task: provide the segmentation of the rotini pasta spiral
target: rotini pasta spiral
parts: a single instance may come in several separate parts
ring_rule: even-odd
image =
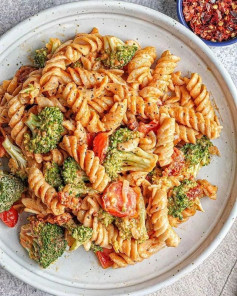
[[[145,85],[152,79],[151,72],[150,66],[154,63],[156,56],[156,51],[154,47],[147,47],[145,48],[137,51],[136,53],[128,65],[128,75],[127,82],[133,85],[134,88],[136,88],[140,85],[146,86]]]
[[[62,146],[68,153],[71,156],[77,161],[80,166],[86,173],[89,178],[90,182],[92,183],[92,187],[96,190],[100,192],[104,191],[110,180],[109,176],[106,174],[105,169],[100,163],[99,158],[95,156],[94,152],[90,150],[87,149],[87,144],[79,145],[76,137],[74,136],[64,136],[62,143]]]
[[[7,93],[13,96],[16,96],[20,91],[22,87],[22,83],[19,83],[16,76],[14,76],[13,79],[9,80],[7,80],[3,81],[1,86],[0,87],[0,92],[1,96],[4,96],[5,93]]]
[[[23,119],[24,116],[26,103],[32,103],[32,99],[34,101],[35,96],[37,96],[39,92],[40,85],[39,84],[40,75],[40,71],[34,71],[32,72],[31,72],[27,80],[23,83],[23,87],[21,91],[15,96],[11,98],[8,102],[9,109],[8,110],[9,121],[9,125],[11,128],[11,136],[18,146],[22,147],[23,146],[23,142],[24,134],[25,134],[27,130],[27,126],[24,124]],[[34,91],[32,92],[28,92],[27,88],[33,86]]]
[[[155,133],[152,131],[151,131],[145,136],[147,137],[141,138],[140,137],[139,146],[139,147],[145,151],[149,152],[153,152],[157,144],[157,139]]]
[[[178,97],[180,101],[180,105],[184,107],[193,108],[194,106],[194,102],[193,102],[191,97],[185,86],[175,86],[175,91],[176,97]]]
[[[44,204],[40,198],[35,195],[35,194],[32,193],[27,195],[26,194],[22,197],[21,201],[25,208],[24,209],[25,212],[27,212],[43,216],[45,216],[53,212]]]
[[[114,105],[114,101],[113,97],[109,96],[104,96],[100,97],[96,97],[93,99],[89,101],[88,102],[88,106],[89,104],[90,108],[97,112],[97,113],[101,115],[107,111]]]
[[[203,191],[205,196],[207,196],[211,199],[216,200],[217,188],[218,190],[217,186],[211,184],[211,183],[204,179],[200,179],[198,180],[197,181],[197,182],[201,187]]]
[[[52,96],[49,98],[46,97],[41,95],[42,96],[37,96],[35,100],[38,105],[38,110],[40,113],[40,110],[46,107],[58,107],[62,112],[66,112],[66,109],[58,99],[56,96]]]
[[[193,97],[195,106],[196,106],[196,111],[201,113],[212,120],[214,119],[214,110],[211,103],[210,98],[209,92],[207,91],[206,86],[202,84],[202,80],[200,76],[196,73],[193,73],[190,79],[185,79],[185,80],[187,84],[186,86],[188,91],[189,91],[191,96]]]
[[[184,79],[185,78],[181,77],[181,72],[179,71],[172,73],[171,76],[172,81],[175,87],[176,85],[179,86],[184,85],[185,83]]]
[[[80,68],[74,68],[68,67],[67,70],[69,72],[71,79],[74,83],[79,86],[84,86],[87,88],[92,88],[99,85],[102,81],[105,76],[103,73],[100,73],[96,71],[90,71]]]
[[[91,71],[98,70],[103,67],[101,63],[102,62],[97,59],[97,53],[96,52],[92,53],[91,53],[86,56],[82,56],[80,60],[82,65],[83,69]]]
[[[199,133],[195,130],[193,129],[177,123],[175,123],[175,143],[177,143],[181,141],[184,141],[186,143],[190,143],[195,144],[196,142],[196,138]]]
[[[132,239],[130,240],[123,241],[123,243],[119,245],[119,252],[118,253],[114,252],[109,255],[111,260],[114,262],[113,267],[114,268],[122,267],[126,267],[129,263],[129,265],[134,264],[148,258],[152,255],[160,250],[163,246],[164,245],[155,242],[155,240],[150,239],[144,242],[145,243],[138,244],[136,240]]]
[[[114,130],[119,126],[120,126],[125,114],[127,110],[127,101],[126,99],[120,102],[116,102],[106,115],[102,118],[102,123],[104,124],[105,130],[111,131],[109,130]]]
[[[192,109],[184,107],[173,107],[171,108],[167,108],[169,115],[175,118],[177,122],[186,126],[192,128],[206,136],[211,139],[214,139],[219,137],[222,127],[218,125],[214,120],[213,122],[210,118],[202,116],[202,113],[196,112]]]
[[[167,90],[169,84],[171,80],[171,74],[173,73],[175,66],[176,68],[177,63],[180,59],[180,58],[176,56],[171,54],[169,51],[165,51],[158,60],[155,68],[153,73],[153,77],[146,88],[143,89],[140,93],[143,97],[150,98],[155,98],[159,99],[159,97],[163,95]]]
[[[66,47],[65,53],[65,57],[71,62],[75,62],[79,60],[82,56],[86,56],[87,55],[91,52],[91,53],[98,52],[102,49],[103,43],[102,36],[97,33],[92,33],[88,34],[84,33],[79,33],[81,34],[77,34],[76,38]]]
[[[84,225],[84,226],[89,227],[93,229],[93,233],[91,239],[84,244],[84,247],[87,252],[90,249],[91,245],[92,241],[93,242],[97,245],[107,248],[111,248],[110,239],[111,241],[111,230],[109,230],[98,220],[97,215],[99,211],[100,207],[100,197],[97,195],[92,196],[88,195],[89,196],[85,197],[78,212],[73,212],[76,214],[78,221]]]
[[[85,92],[78,90],[75,83],[68,83],[65,87],[62,95],[65,100],[75,114],[75,119],[76,121],[80,121],[83,126],[83,127],[87,127],[88,131],[91,132],[95,132],[104,131],[105,129],[104,125],[100,120],[98,114],[94,111],[90,109],[87,102],[86,91]]]
[[[166,115],[165,114],[161,114],[160,119],[160,128],[158,129],[157,136],[157,145],[154,151],[158,156],[158,159],[160,166],[165,166],[169,164],[172,160],[172,157],[174,145],[175,124],[175,120],[172,118],[166,117]]]
[[[37,197],[41,199],[44,204],[46,204],[49,209],[51,209],[54,214],[55,215],[59,215],[63,213],[64,213],[65,207],[65,206],[60,203],[56,190],[46,182],[44,177],[42,173],[38,168],[32,167],[29,171],[29,175],[28,179],[29,185],[30,188]]]
[[[132,91],[130,96],[128,96],[128,110],[131,114],[136,115],[138,115],[145,119],[158,120],[159,120],[160,113],[159,110],[159,106],[156,101],[148,101],[148,102],[140,96],[138,94],[136,91]]]
[[[9,107],[8,114],[10,121],[9,120],[9,125],[11,128],[11,136],[18,146],[22,146],[23,142],[23,137],[27,130],[27,126],[24,124],[22,120],[24,115],[25,109],[25,105],[21,103],[20,99],[20,95],[18,95],[14,97],[9,101]]]
[[[168,202],[167,197],[167,188],[163,187],[154,187],[155,185],[152,188],[151,205],[151,209],[150,207],[149,213],[151,217],[151,221],[154,226],[154,237],[158,237],[157,238],[160,243],[166,243],[167,246],[171,247],[175,247],[179,244],[180,240],[178,236],[174,231],[171,226],[168,219],[168,210],[167,206]]]
[[[53,93],[58,88],[59,84],[59,82],[64,82],[66,83],[71,81],[71,78],[69,74],[65,71],[67,65],[71,63],[70,62],[65,56],[65,55],[60,52],[58,54],[54,55],[51,59],[47,61],[45,67],[44,67],[42,72],[42,76],[40,79],[40,84],[43,92],[47,91]]]

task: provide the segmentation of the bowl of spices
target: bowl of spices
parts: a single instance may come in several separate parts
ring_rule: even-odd
[[[232,44],[237,42],[237,0],[177,0],[177,11],[178,17],[181,23],[192,31],[204,41],[207,45],[212,46],[224,46]]]

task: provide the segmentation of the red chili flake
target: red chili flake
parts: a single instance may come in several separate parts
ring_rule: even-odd
[[[183,0],[183,13],[186,21],[195,34],[198,35],[204,39],[213,41],[214,42],[219,41],[219,42],[235,38],[237,35],[237,5],[236,0]]]

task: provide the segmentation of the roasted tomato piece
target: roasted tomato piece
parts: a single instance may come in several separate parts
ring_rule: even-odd
[[[100,158],[100,162],[103,163],[104,159],[105,159],[109,144],[109,137],[107,133],[102,133],[104,132],[97,134],[93,141],[93,150],[96,156],[98,156]]]
[[[105,269],[112,266],[113,265],[113,261],[110,259],[109,254],[113,252],[113,250],[112,249],[108,249],[104,248],[103,251],[98,251],[97,250],[96,255],[102,267]]]
[[[201,198],[203,195],[203,191],[200,185],[195,186],[197,187],[192,188],[186,193],[187,197],[191,200],[193,200],[197,198]]]

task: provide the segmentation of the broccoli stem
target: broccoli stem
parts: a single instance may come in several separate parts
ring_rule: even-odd
[[[3,146],[7,152],[11,157],[12,158],[17,161],[17,162],[22,169],[26,168],[27,161],[26,160],[23,155],[21,151],[21,149],[14,145],[12,143],[9,139],[10,138],[6,137],[2,145],[4,145]]]

